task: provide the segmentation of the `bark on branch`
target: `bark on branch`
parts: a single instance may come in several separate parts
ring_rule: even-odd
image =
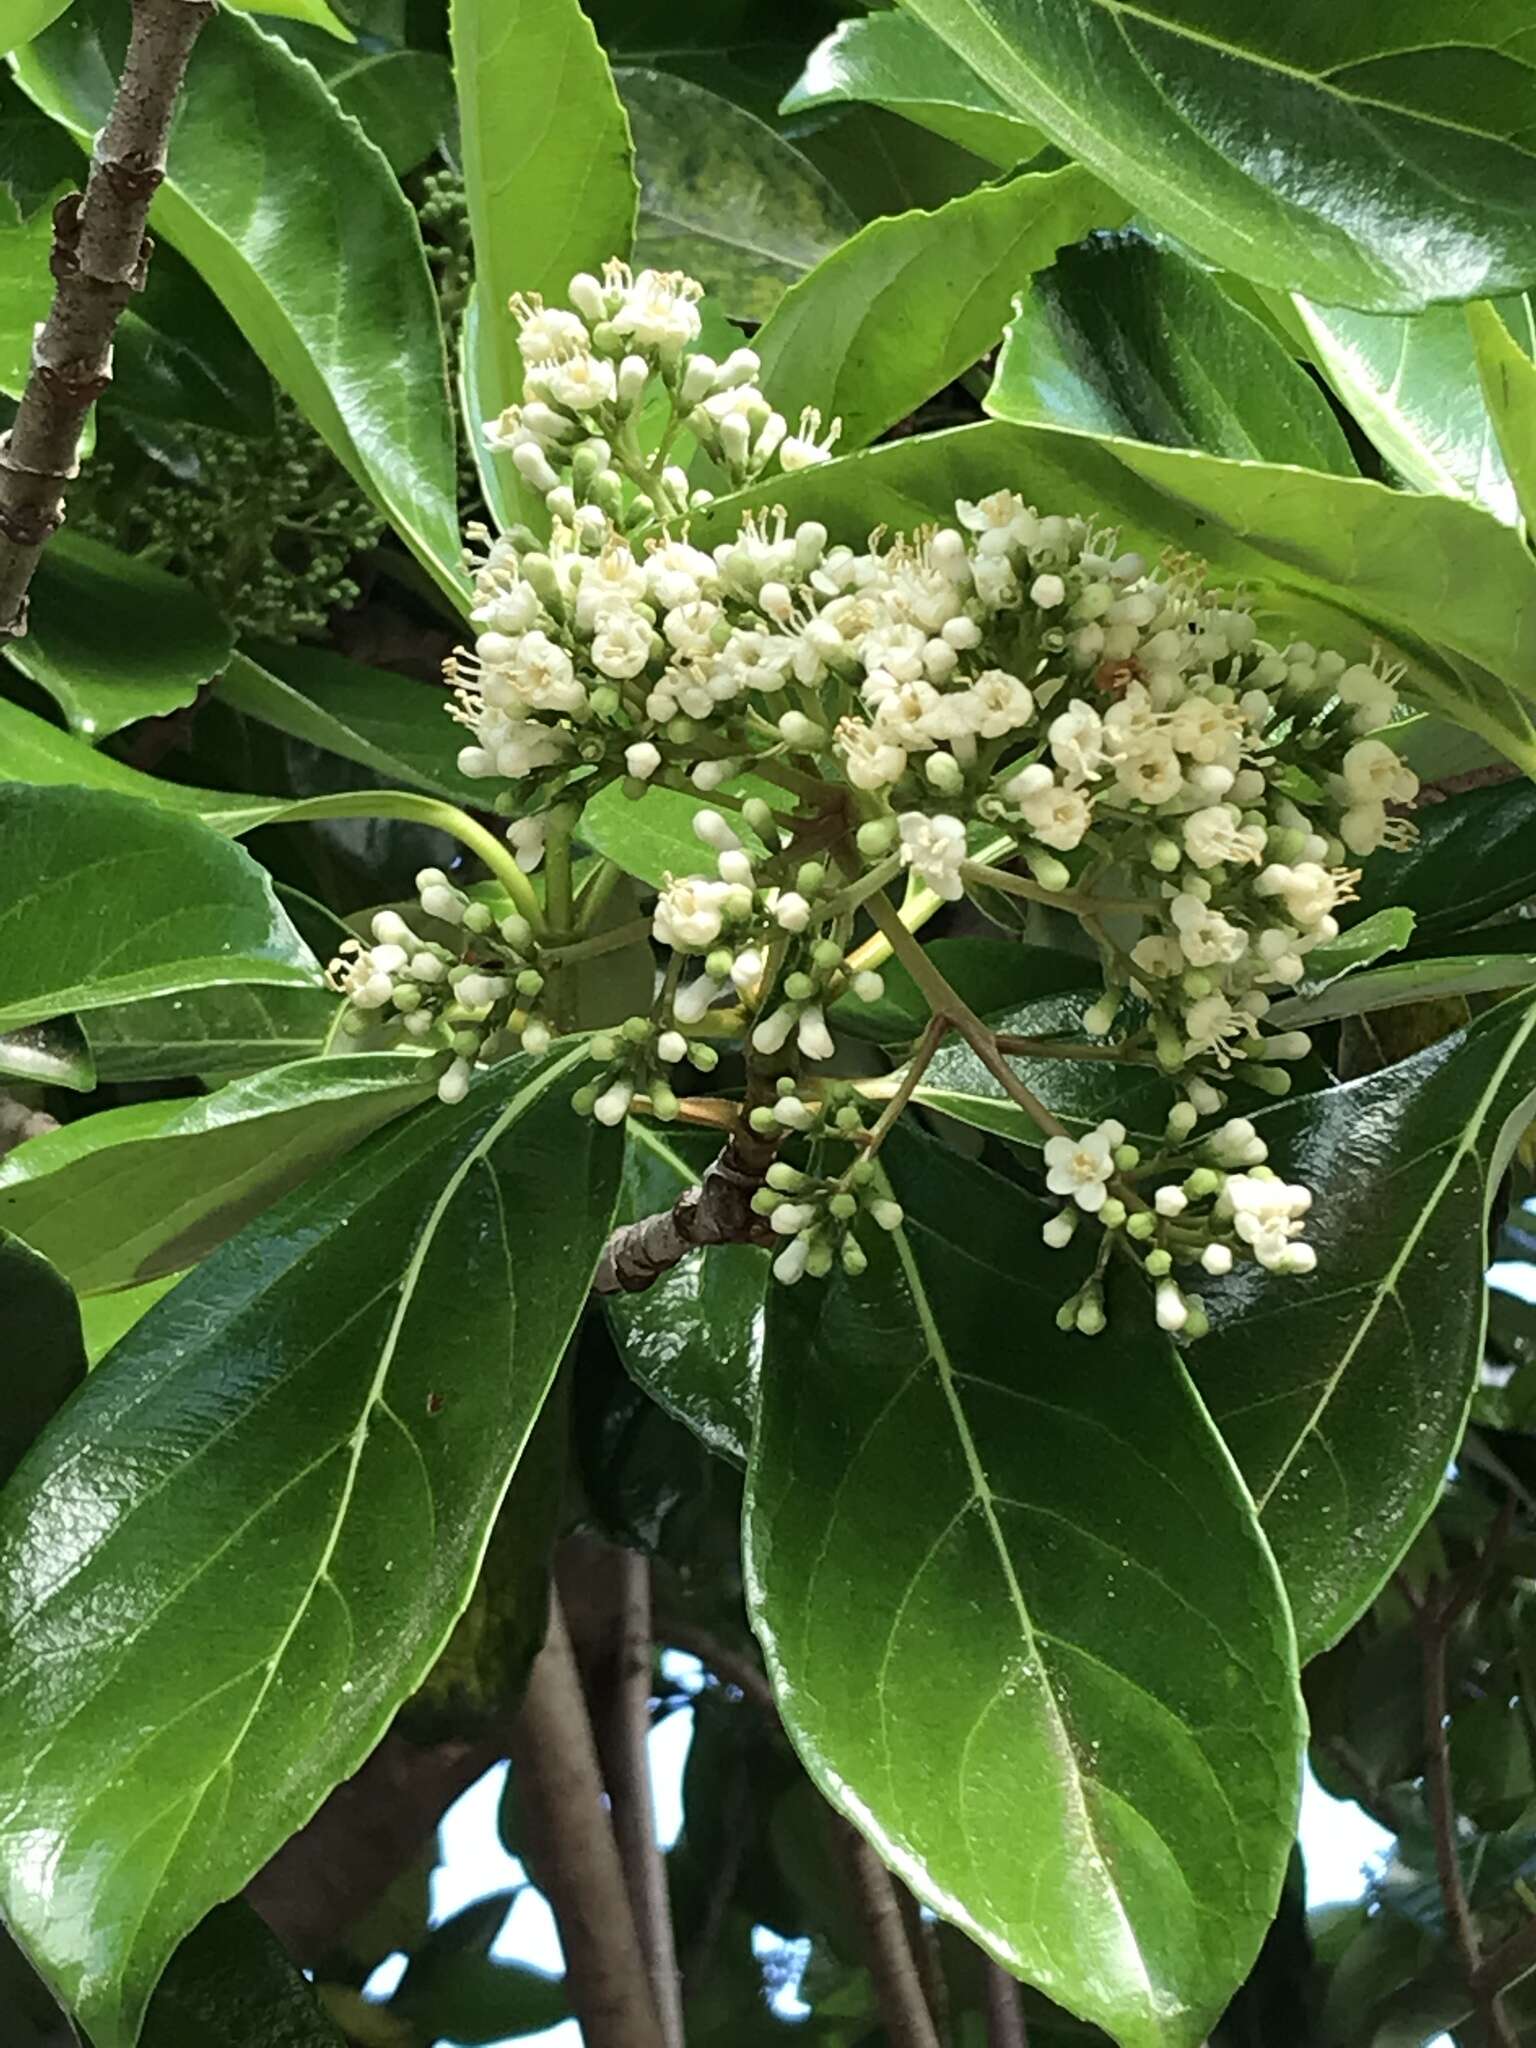
[[[511,1745],[519,1795],[538,1869],[559,1928],[572,2004],[588,2048],[664,2048],[613,1831],[603,1800],[603,1787],[581,1680],[558,1597],[552,1593],[549,1635],[534,1665]]]
[[[144,230],[151,201],[163,177],[168,134],[192,46],[215,9],[213,0],[133,0],[133,24],[123,70],[108,118],[96,142],[84,195],[66,194],[55,210],[51,269],[56,288],[52,307],[34,342],[30,370],[12,428],[0,441],[0,641],[25,634],[27,589],[43,549],[64,520],[64,492],[77,471],[77,450],[87,412],[111,383],[112,336],[125,303],[143,286],[151,245]]]
[[[724,1244],[770,1244],[775,1240],[764,1219],[752,1211],[752,1198],[762,1186],[780,1140],[777,1134],[757,1135],[743,1122],[705,1173],[700,1185],[685,1190],[671,1209],[618,1228],[611,1235],[597,1270],[592,1290],[599,1295],[644,1291],[696,1248]]]

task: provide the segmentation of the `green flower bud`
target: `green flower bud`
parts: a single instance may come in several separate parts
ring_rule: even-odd
[[[1167,874],[1175,873],[1182,861],[1182,848],[1170,838],[1159,838],[1152,841],[1148,849],[1148,859],[1157,872]]]
[[[770,1186],[761,1188],[755,1191],[751,1199],[751,1208],[754,1213],[761,1216],[771,1216],[780,1205],[784,1198],[783,1194]]]
[[[472,900],[466,907],[462,919],[463,927],[474,934],[483,935],[491,930],[495,922],[494,915],[489,906],[481,902]]]
[[[796,887],[799,893],[812,899],[821,889],[825,883],[827,871],[825,864],[819,861],[808,861],[801,864],[796,874]]]
[[[1138,1241],[1147,1241],[1156,1235],[1157,1224],[1155,1217],[1147,1211],[1137,1211],[1130,1214],[1125,1225],[1128,1236]]]
[[[1098,1212],[1099,1221],[1106,1229],[1115,1230],[1126,1224],[1128,1212],[1125,1205],[1119,1198],[1111,1196],[1105,1199]]]
[[[744,803],[742,813],[743,822],[759,837],[770,851],[776,850],[779,842],[779,829],[771,806],[762,798],[752,797]]]
[[[1171,1272],[1173,1260],[1167,1249],[1157,1248],[1147,1253],[1145,1263],[1148,1274],[1155,1278],[1163,1278]]]
[[[868,1257],[854,1236],[850,1235],[843,1239],[840,1256],[844,1271],[851,1277],[858,1277],[867,1270]]]
[[[623,1021],[620,1027],[621,1034],[629,1043],[637,1045],[644,1044],[652,1035],[654,1027],[648,1018],[640,1015],[632,1015]]]
[[[661,1120],[670,1122],[676,1119],[679,1113],[679,1103],[676,1093],[666,1081],[658,1078],[652,1083],[649,1093],[652,1112]]]
[[[687,1057],[690,1063],[701,1073],[713,1072],[719,1063],[719,1053],[712,1045],[700,1040],[691,1040],[689,1044]]]
[[[1070,870],[1055,856],[1035,847],[1027,847],[1024,851],[1025,860],[1036,880],[1041,887],[1054,893],[1066,890],[1071,882]]]
[[[1123,1172],[1133,1171],[1140,1163],[1141,1157],[1139,1149],[1134,1144],[1126,1143],[1115,1148],[1112,1155],[1116,1168]]]
[[[705,973],[715,981],[728,981],[736,957],[729,948],[720,947],[710,952],[705,961]]]
[[[899,829],[894,818],[888,816],[868,821],[859,827],[856,837],[858,852],[867,860],[873,862],[880,860],[893,848],[899,836]]]
[[[751,1128],[762,1136],[776,1131],[779,1127],[772,1109],[766,1106],[758,1106],[751,1111],[748,1119]]]
[[[783,984],[783,993],[791,1002],[807,1002],[814,996],[816,985],[810,976],[803,972],[796,972],[787,976]]]
[[[539,970],[529,967],[520,971],[516,977],[514,985],[518,994],[524,998],[530,1000],[538,996],[545,986],[545,977]]]
[[[1214,1168],[1198,1167],[1189,1174],[1181,1185],[1184,1193],[1193,1201],[1202,1199],[1215,1194],[1223,1184],[1224,1176]]]
[[[840,1221],[850,1221],[857,1215],[858,1205],[856,1198],[850,1193],[843,1191],[832,1196],[827,1204],[829,1215]]]
[[[812,964],[817,971],[824,974],[832,972],[839,968],[843,961],[843,951],[838,942],[830,938],[824,938],[817,941],[811,949]]]

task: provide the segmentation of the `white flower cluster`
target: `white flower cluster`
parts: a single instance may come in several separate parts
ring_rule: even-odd
[[[1167,1151],[1146,1160],[1118,1120],[1106,1119],[1090,1132],[1052,1137],[1044,1147],[1048,1189],[1068,1203],[1048,1220],[1041,1231],[1046,1244],[1059,1250],[1073,1241],[1081,1214],[1092,1216],[1104,1229],[1099,1265],[1090,1281],[1062,1306],[1058,1321],[1091,1336],[1106,1327],[1100,1273],[1116,1232],[1139,1257],[1154,1284],[1158,1326],[1170,1333],[1196,1338],[1209,1328],[1205,1307],[1172,1276],[1176,1265],[1196,1266],[1209,1277],[1224,1277],[1244,1254],[1276,1274],[1307,1274],[1316,1269],[1315,1249],[1300,1239],[1313,1198],[1310,1188],[1281,1180],[1267,1165],[1267,1147],[1250,1120],[1230,1117],[1189,1151],[1182,1149],[1194,1129],[1195,1111],[1183,1102],[1169,1116]]]
[[[665,960],[652,1010],[593,1039],[598,1075],[575,1099],[604,1122],[620,1122],[634,1104],[671,1116],[680,1061],[710,1070],[712,1020],[741,1037],[757,1082],[755,1130],[865,1140],[861,1112],[803,1073],[834,1054],[830,1005],[845,994],[876,1002],[882,985],[855,957],[859,907],[905,871],[943,901],[996,890],[1053,901],[1079,916],[1099,950],[1105,984],[1083,1025],[1122,1056],[1182,1076],[1171,1140],[1224,1110],[1232,1080],[1279,1095],[1309,1040],[1265,1023],[1272,1001],[1305,979],[1308,953],[1334,938],[1361,858],[1412,833],[1391,809],[1416,797],[1416,778],[1380,736],[1398,701],[1390,671],[1309,645],[1265,641],[1247,604],[1208,589],[1199,565],[1173,557],[1153,566],[1080,517],[1040,512],[1010,487],[955,504],[953,522],[847,545],[817,521],[749,511],[708,548],[690,524],[723,480],[732,487],[826,460],[833,440],[809,414],[794,433],[759,387],[759,359],[743,346],[717,360],[701,352],[700,288],[687,277],[615,265],[572,280],[570,309],[517,300],[524,396],[486,431],[546,505],[548,537],[514,526],[473,558],[475,645],[452,661],[465,774],[487,783],[525,871],[593,796],[617,782],[636,800],[656,786],[719,796],[695,821],[708,859],[660,889],[651,929]],[[1243,1256],[1277,1272],[1306,1272],[1305,1194],[1230,1153],[1244,1120],[1230,1119],[1177,1185],[1138,1194],[1146,1169],[1118,1122],[1046,1146],[1048,1186],[1071,1201],[1050,1228],[1061,1242],[1083,1212],[1142,1249],[1165,1326],[1196,1334],[1204,1313],[1170,1275],[1192,1256],[1211,1275]],[[389,1011],[422,1035],[444,1022],[458,1062],[445,1084],[451,1094],[497,1031],[541,1044],[543,970],[525,925],[474,928],[480,947],[457,959],[389,923],[337,970],[358,1011]],[[784,1279],[861,1257],[845,1226],[872,1203],[864,1177],[767,1188]],[[727,793],[745,771],[780,785],[783,809]],[[1069,1306],[1083,1329],[1101,1312],[1091,1291]]]

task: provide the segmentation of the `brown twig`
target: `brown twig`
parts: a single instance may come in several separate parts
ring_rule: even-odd
[[[763,1185],[782,1133],[753,1133],[743,1117],[698,1186],[685,1189],[671,1209],[616,1229],[609,1238],[592,1285],[598,1295],[644,1291],[695,1249],[713,1245],[773,1242],[767,1223],[752,1210],[752,1198]]]
[[[836,1828],[864,1938],[865,1959],[871,1975],[884,2032],[892,2048],[939,2048],[937,2035],[903,1922],[895,1882],[865,1838],[850,1824],[838,1818]]]
[[[1430,1581],[1421,1593],[1399,1572],[1394,1580],[1414,1615],[1421,1651],[1426,1794],[1430,1811],[1438,1881],[1453,1945],[1469,1992],[1492,2048],[1519,2048],[1518,2037],[1502,2006],[1501,1985],[1489,1983],[1484,1972],[1480,1939],[1467,1892],[1457,1841],[1457,1817],[1449,1745],[1449,1694],[1446,1651],[1454,1627],[1483,1592],[1514,1520],[1514,1503],[1510,1498],[1504,1504],[1476,1564],[1457,1581]]]
[[[215,9],[213,0],[133,0],[133,23],[124,66],[108,118],[96,142],[84,195],[69,193],[55,208],[51,268],[56,290],[49,314],[34,342],[29,374],[11,430],[0,442],[0,640],[19,637],[26,631],[26,593],[42,551],[63,522],[65,490],[77,471],[77,451],[87,412],[112,382],[112,335],[127,299],[142,289],[152,244],[145,232],[150,203],[162,179],[172,118],[193,44]]]
[[[649,1561],[637,1551],[616,1548],[613,1555],[618,1587],[619,1635],[616,1654],[609,1741],[605,1746],[608,1788],[615,1836],[666,2048],[683,2048],[683,2012],[665,1862],[656,1840],[656,1818],[648,1747],[654,1659],[651,1613],[651,1573]]]
[[[534,1665],[510,1743],[518,1794],[540,1876],[559,1929],[571,2002],[588,2048],[666,2048],[653,2001],[616,1841],[603,1803],[603,1785],[580,1676],[558,1596],[552,1589],[549,1633]]]
[[[1028,2035],[1015,1980],[989,1957],[986,1962],[987,2038],[988,2048],[1028,2048]]]
[[[896,1890],[904,1927],[926,2003],[941,2048],[950,2048],[951,2038],[948,1991],[937,1935],[931,1922],[924,1919],[919,1903],[913,1893],[897,1881]]]

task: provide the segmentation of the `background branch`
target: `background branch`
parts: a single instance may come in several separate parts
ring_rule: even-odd
[[[938,2039],[903,1922],[895,1881],[861,1833],[837,1815],[833,1818],[851,1883],[854,1903],[863,1930],[866,1961],[872,1977],[882,2023],[891,2048],[939,2048]]]
[[[42,551],[62,523],[65,488],[77,472],[77,449],[88,410],[112,382],[112,336],[125,303],[143,284],[151,247],[145,229],[150,203],[163,177],[168,134],[192,46],[214,9],[214,0],[134,0],[132,29],[122,74],[106,124],[97,139],[84,196],[69,193],[55,208],[51,269],[56,288],[52,307],[33,344],[31,366],[13,425],[0,443],[0,640],[25,633],[26,593]]]
[[[988,2048],[1028,2048],[1028,2038],[1016,1981],[989,1957],[986,1961],[987,2033]]]
[[[580,1677],[558,1594],[552,1588],[549,1633],[534,1665],[510,1746],[519,1799],[539,1873],[559,1928],[571,2000],[587,2048],[666,2048],[653,2002],[619,1854],[604,1803],[602,1781]]]

